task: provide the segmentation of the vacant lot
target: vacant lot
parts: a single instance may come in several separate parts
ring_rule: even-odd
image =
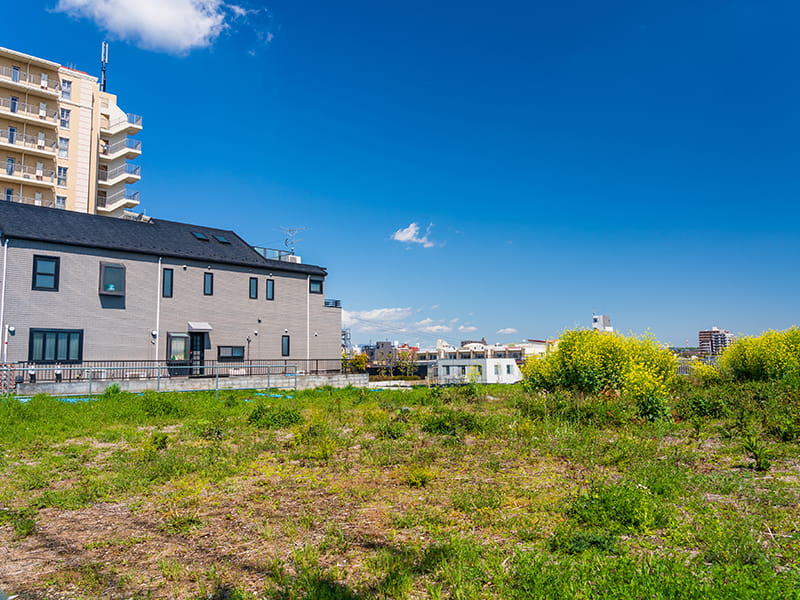
[[[796,388],[775,384],[694,387],[685,382],[672,392],[670,418],[646,423],[616,396],[526,392],[521,386],[420,389],[411,391],[321,390],[286,395],[252,392],[135,395],[109,391],[97,399],[68,403],[45,397],[0,400],[0,591],[28,598],[800,598],[799,394]]]

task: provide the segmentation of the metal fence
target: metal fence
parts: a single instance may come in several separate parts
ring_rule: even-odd
[[[184,361],[85,361],[73,364],[45,364],[29,362],[10,363],[4,366],[4,379],[17,383],[31,383],[92,381],[99,382],[180,378],[220,378],[253,376],[334,374],[341,372],[341,358],[331,359],[269,359],[234,361],[222,361],[214,360],[195,363]]]

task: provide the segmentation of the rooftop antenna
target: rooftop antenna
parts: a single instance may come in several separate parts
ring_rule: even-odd
[[[284,241],[284,245],[289,248],[292,255],[295,253],[295,246],[297,242],[302,240],[296,238],[297,234],[307,230],[307,228],[303,227],[281,227],[280,229],[283,231],[286,237]]]
[[[100,87],[101,91],[106,92],[106,72],[108,61],[108,43],[105,41],[103,41],[101,47],[101,78]]]

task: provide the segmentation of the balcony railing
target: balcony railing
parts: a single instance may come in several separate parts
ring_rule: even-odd
[[[46,122],[50,124],[56,124],[58,112],[54,110],[49,112],[46,108],[37,105],[21,102],[17,100],[13,101],[9,98],[0,98],[0,106],[3,110],[13,114],[19,114],[34,118],[38,117],[41,122]]]
[[[96,206],[99,208],[104,208],[109,207],[122,200],[132,203],[139,204],[139,191],[121,190],[109,196],[98,195],[96,199]]]
[[[41,150],[50,152],[54,152],[56,147],[56,143],[53,139],[40,136],[34,136],[17,132],[7,129],[0,129],[0,143],[6,143],[27,148]]]
[[[324,302],[324,306],[327,307],[337,308],[341,308],[341,300],[335,299],[325,299]]]
[[[126,174],[140,177],[140,166],[128,162],[113,169],[106,171],[100,171],[98,177],[99,181],[109,181]]]
[[[55,182],[56,174],[54,170],[50,169],[41,169],[18,163],[10,163],[6,162],[5,165],[0,166],[0,175],[10,176],[52,183]]]
[[[13,194],[5,194],[1,197],[3,201],[8,201],[31,205],[48,207],[53,208],[55,205],[53,201],[49,199],[31,197],[29,196],[24,196],[19,193]]]
[[[141,141],[131,137],[125,137],[127,138],[108,144],[101,144],[101,154],[105,156],[114,154],[121,150],[130,149],[139,152],[141,151]]]
[[[118,129],[121,126],[132,125],[138,127],[142,127],[142,116],[131,113],[127,113],[125,118],[115,120],[104,124],[101,120],[101,129],[114,130]]]
[[[50,92],[58,92],[60,87],[56,74],[47,74],[46,78],[42,77],[43,73],[36,74],[24,72],[7,67],[0,67],[0,78],[16,83],[37,87]]]

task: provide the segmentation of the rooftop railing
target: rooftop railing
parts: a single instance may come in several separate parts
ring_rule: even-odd
[[[287,261],[287,257],[294,255],[294,252],[285,250],[254,246],[253,249],[266,259]]]

